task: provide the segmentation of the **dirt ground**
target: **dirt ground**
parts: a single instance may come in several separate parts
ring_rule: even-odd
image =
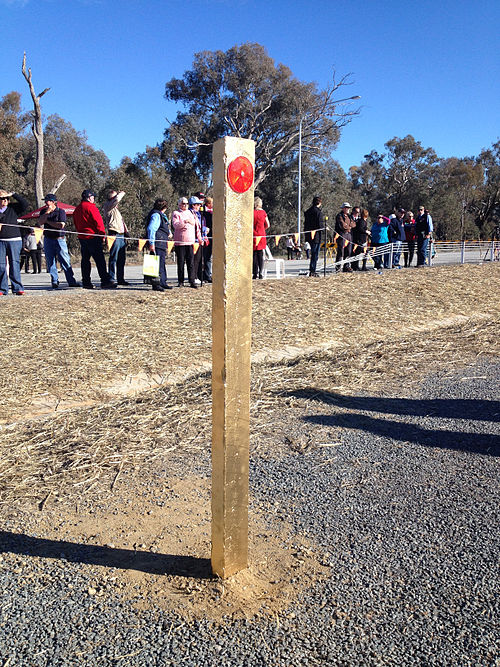
[[[154,604],[195,617],[221,618],[229,613],[248,617],[291,610],[299,593],[328,572],[326,554],[289,531],[286,522],[264,506],[250,506],[250,568],[225,582],[210,577],[210,288],[193,293],[140,297],[122,292],[89,294],[73,292],[36,298],[36,311],[28,298],[2,304],[0,386],[3,395],[0,428],[0,518],[10,531],[25,534],[39,568],[49,554],[71,553],[89,576],[88,596],[100,597],[113,590],[138,607]],[[401,384],[406,392],[432,370],[458,368],[482,357],[498,357],[500,269],[494,266],[468,266],[364,276],[331,277],[321,281],[304,279],[258,283],[254,292],[251,455],[279,458],[287,450],[301,454],[314,447],[331,447],[333,457],[337,440],[319,424],[312,426],[296,420],[298,404],[302,412],[313,409],[296,393],[314,386],[324,391],[393,391]]]

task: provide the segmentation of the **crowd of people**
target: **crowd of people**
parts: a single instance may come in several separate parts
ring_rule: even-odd
[[[416,252],[417,258],[416,266],[426,265],[429,241],[433,230],[432,216],[424,206],[420,206],[416,218],[412,212],[399,208],[389,216],[379,214],[370,226],[370,213],[362,207],[351,207],[350,202],[344,202],[335,220],[336,270],[347,272],[367,270],[367,253],[370,248],[375,249],[372,254],[375,269],[400,269],[401,254],[403,254],[405,267],[411,266]],[[310,256],[309,275],[313,277],[317,276],[316,267],[323,234],[326,230],[321,197],[317,196],[313,198],[311,206],[305,213],[305,241],[311,245]]]
[[[53,290],[59,288],[58,262],[65,275],[68,286],[95,289],[91,277],[92,259],[99,275],[101,289],[115,289],[119,286],[128,286],[125,276],[127,238],[131,236],[118,206],[126,193],[108,190],[102,216],[95,202],[96,194],[90,188],[82,191],[81,200],[72,215],[81,250],[81,282],[76,282],[66,241],[67,212],[58,205],[56,196],[50,193],[46,195],[35,226],[43,229],[43,248]],[[147,279],[153,290],[162,292],[172,288],[168,283],[165,262],[168,244],[172,243],[176,253],[178,286],[185,286],[185,268],[189,286],[195,289],[204,282],[212,282],[212,248],[209,237],[212,225],[212,199],[201,192],[189,198],[181,197],[169,221],[167,214],[168,202],[162,198],[156,199],[144,222],[147,251],[157,258],[157,274]],[[8,295],[9,278],[14,295],[24,295],[24,289],[21,278],[21,270],[24,263],[27,271],[29,259],[33,262],[34,271],[41,272],[41,242],[36,237],[35,229],[24,227],[17,222],[28,210],[28,201],[21,195],[0,189],[0,295]],[[107,264],[104,249],[110,237],[109,259]]]
[[[96,193],[89,189],[82,191],[80,204],[74,209],[73,220],[81,248],[81,283],[76,281],[66,241],[67,216],[54,194],[48,193],[35,226],[43,228],[43,250],[53,290],[59,287],[58,262],[65,275],[68,286],[95,289],[91,279],[91,259],[95,264],[103,290],[129,285],[125,278],[127,240],[130,234],[119,207],[125,193],[112,189],[108,191],[102,216],[95,202]],[[400,261],[402,253],[405,266],[411,266],[416,252],[418,267],[426,263],[427,248],[432,232],[432,218],[424,206],[420,206],[417,216],[400,208],[389,216],[379,214],[370,226],[369,211],[345,202],[335,219],[336,271],[367,271],[367,249],[373,248],[372,258],[376,269],[401,268]],[[161,197],[156,199],[144,222],[148,254],[155,256],[156,271],[146,279],[154,291],[162,292],[173,288],[167,281],[166,257],[169,244],[174,246],[177,265],[177,285],[182,288],[186,281],[193,290],[205,282],[212,283],[212,252],[211,235],[213,211],[213,200],[200,191],[189,198],[180,197],[170,219],[167,215],[168,203]],[[34,272],[41,273],[41,244],[32,228],[23,237],[18,220],[29,208],[26,199],[19,194],[0,190],[0,295],[8,294],[8,276],[14,294],[24,295],[20,269],[31,260]],[[316,276],[319,252],[326,229],[321,197],[316,196],[305,213],[303,246],[309,261],[309,276]],[[263,279],[268,237],[270,223],[261,198],[254,198],[253,257],[253,279]],[[286,235],[288,259],[300,258],[302,251],[299,235]],[[110,236],[109,259],[107,264],[103,248]]]

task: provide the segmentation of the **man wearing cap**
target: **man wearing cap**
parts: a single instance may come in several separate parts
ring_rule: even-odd
[[[40,212],[40,216],[36,226],[44,227],[44,248],[47,270],[51,277],[52,288],[56,290],[59,286],[59,280],[56,261],[59,261],[64,272],[69,287],[78,287],[81,285],[75,279],[65,237],[66,213],[63,209],[57,206],[57,197],[53,194],[49,194],[44,197],[46,205]]]
[[[7,257],[9,261],[9,276],[13,293],[17,295],[24,295],[24,288],[21,281],[20,264],[20,255],[22,247],[22,240],[20,228],[17,224],[17,218],[23,215],[28,208],[28,203],[26,199],[20,195],[0,189],[0,295],[8,295]],[[10,197],[13,197],[17,202],[13,204],[9,203]]]
[[[322,200],[320,196],[314,196],[311,207],[305,211],[304,215],[305,221],[304,220],[305,241],[310,243],[311,249],[309,272],[309,277],[318,277],[316,270],[317,263],[321,241],[321,235],[324,228],[324,220],[322,210],[321,212]]]
[[[388,236],[389,242],[393,244],[393,257],[392,268],[400,269],[400,258],[402,246],[402,242],[406,240],[404,225],[404,218],[405,210],[402,208],[398,208],[395,215],[396,216],[391,219],[388,230]]]
[[[337,243],[336,264],[344,260],[345,260],[351,256],[352,240],[352,230],[356,224],[353,220],[350,214],[351,206],[348,202],[344,202],[341,211],[337,214],[335,224],[335,232],[339,235],[337,239]],[[342,269],[342,265],[336,266],[336,271],[352,272],[352,268],[348,263],[344,263]]]
[[[94,289],[91,279],[91,265],[90,258],[94,259],[101,282],[101,289],[113,289],[117,287],[116,282],[112,281],[106,267],[106,263],[103,250],[103,244],[105,240],[105,230],[103,221],[95,202],[95,193],[89,189],[82,191],[82,200],[73,213],[73,218],[81,248],[81,255],[82,287],[86,289]]]
[[[108,235],[116,237],[115,238],[109,254],[109,273],[112,281],[117,280],[118,285],[126,286],[131,285],[124,279],[124,268],[126,260],[126,237],[128,237],[128,230],[118,206],[125,194],[123,191],[119,192],[113,189],[107,193],[107,201],[103,204],[104,216],[108,230]]]

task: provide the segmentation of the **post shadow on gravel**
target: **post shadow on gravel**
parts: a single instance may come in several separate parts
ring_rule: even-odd
[[[209,559],[181,555],[165,554],[75,543],[41,538],[4,531],[0,531],[0,553],[11,553],[21,555],[64,560],[64,561],[139,571],[152,574],[162,575],[183,576],[198,579],[208,579],[212,578],[211,568]]]
[[[360,411],[424,418],[463,419],[480,421],[499,422],[500,402],[485,400],[445,399],[433,399],[417,400],[393,398],[356,396],[347,396],[311,387],[291,392],[287,395],[325,403],[334,406]],[[364,415],[357,412],[353,414],[310,415],[302,418],[306,422],[330,426],[363,430],[379,436],[412,442],[423,446],[476,453],[492,456],[500,456],[500,439],[498,433],[476,433],[467,431],[426,428],[416,424]]]
[[[405,398],[392,398],[364,396],[349,396],[312,387],[290,392],[286,395],[309,399],[341,407],[364,411],[411,416],[426,416],[442,418],[452,418],[500,422],[500,401],[465,399],[434,399],[412,400]]]

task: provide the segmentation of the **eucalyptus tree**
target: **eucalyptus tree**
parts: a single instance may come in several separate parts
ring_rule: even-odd
[[[163,145],[163,156],[175,184],[189,172],[191,180],[209,184],[212,165],[212,143],[222,136],[233,136],[256,141],[256,160],[255,183],[257,187],[268,177],[272,170],[291,163],[296,158],[299,141],[299,127],[302,134],[302,149],[305,154],[327,157],[339,141],[341,129],[360,112],[347,104],[353,97],[341,100],[350,84],[349,75],[337,78],[334,72],[331,84],[325,89],[319,89],[316,83],[298,81],[287,66],[275,63],[261,44],[247,43],[225,51],[205,51],[195,54],[192,69],[185,72],[182,78],[173,78],[166,83],[165,98],[184,106],[166,130]]]
[[[25,141],[25,133],[30,121],[29,115],[23,112],[21,108],[21,94],[13,90],[0,99],[0,187],[22,193],[27,195],[29,189],[26,181],[27,167],[25,163],[23,149]]]
[[[483,150],[476,159],[477,164],[482,167],[484,175],[482,187],[478,197],[477,195],[470,204],[469,209],[474,216],[475,223],[484,236],[490,236],[494,227],[500,226],[500,141],[497,141],[488,149]]]
[[[152,207],[153,202],[158,198],[166,199],[170,206],[170,211],[174,210],[176,199],[176,195],[164,167],[158,147],[147,147],[145,151],[134,158],[124,157],[118,167],[111,172],[100,194],[100,199],[103,200],[107,189],[112,188],[118,191],[124,191],[127,195],[123,198],[120,208],[132,237],[144,238],[144,230],[145,216]]]

